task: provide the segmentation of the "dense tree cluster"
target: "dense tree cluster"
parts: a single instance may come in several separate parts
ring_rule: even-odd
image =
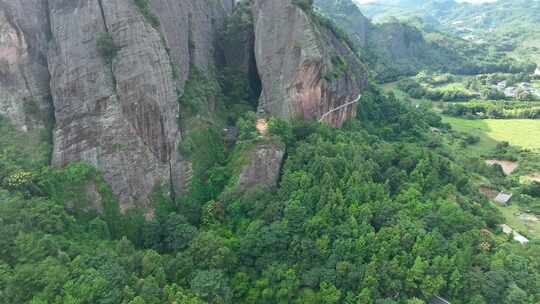
[[[401,90],[407,93],[410,97],[414,98],[419,99],[425,98],[434,101],[468,101],[478,96],[464,89],[459,89],[455,88],[451,89],[444,89],[444,90],[432,87],[433,86],[423,86],[415,80],[408,78],[406,78],[401,80],[397,83],[397,87]]]
[[[443,110],[445,114],[453,116],[472,118],[490,118],[494,119],[505,118],[536,119],[540,119],[540,103],[522,102],[487,101],[482,101],[475,100],[465,103],[450,103],[447,109]]]
[[[154,197],[155,217],[147,222],[136,212],[120,215],[112,200],[101,215],[76,205],[68,209],[66,203],[82,195],[81,186],[88,182],[97,183],[104,196],[108,193],[97,172],[85,164],[75,164],[63,169],[33,166],[13,169],[2,181],[0,199],[0,303],[129,303],[136,304],[179,303],[409,303],[425,303],[435,295],[441,295],[455,303],[510,303],[515,304],[536,303],[540,298],[540,244],[532,243],[527,248],[512,242],[496,228],[501,217],[470,183],[470,174],[439,139],[428,131],[430,126],[443,127],[437,115],[403,105],[392,96],[384,96],[372,88],[363,97],[357,120],[350,121],[340,130],[318,124],[292,123],[273,120],[268,132],[287,144],[287,157],[278,188],[274,191],[258,188],[239,193],[234,186],[233,166],[238,151],[220,148],[217,133],[211,131],[194,134],[182,152],[194,160],[194,184],[189,194],[174,201],[158,186]],[[239,146],[258,140],[252,134],[254,118],[247,117],[238,122],[241,132]],[[526,193],[536,193],[537,188],[529,188]],[[1,166],[8,160],[0,158]]]

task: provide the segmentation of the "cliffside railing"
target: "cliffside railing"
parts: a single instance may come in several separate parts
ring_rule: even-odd
[[[329,115],[335,112],[345,108],[351,105],[359,102],[362,96],[360,93],[357,98],[355,100],[351,101],[350,101],[331,110],[323,114],[319,120],[319,122],[323,122]]]

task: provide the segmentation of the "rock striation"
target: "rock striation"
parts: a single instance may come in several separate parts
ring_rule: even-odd
[[[49,74],[47,65],[48,23],[46,2],[42,0],[0,0],[0,115],[8,117],[18,130],[25,132],[36,129],[43,129],[48,122],[51,109],[49,94]]]
[[[165,42],[170,52],[171,60],[178,70],[178,86],[181,91],[189,76],[192,66],[204,72],[212,68],[222,60],[218,43],[219,38],[226,16],[232,13],[234,0],[200,0],[196,1],[190,0],[151,0],[150,5],[152,11],[159,20]]]
[[[54,103],[56,123],[54,138],[53,164],[61,165],[80,160],[90,163],[103,172],[104,176],[121,203],[122,211],[134,207],[149,207],[148,197],[155,185],[169,175],[171,154],[174,150],[178,129],[177,124],[178,110],[170,62],[158,32],[149,24],[131,1],[121,0],[95,1],[71,1],[49,0],[52,40],[49,56],[49,68],[51,72],[51,90]],[[99,52],[98,37],[110,36],[118,51],[115,57],[108,60]]]

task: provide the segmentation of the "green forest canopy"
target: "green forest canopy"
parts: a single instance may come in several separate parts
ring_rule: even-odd
[[[470,173],[483,165],[477,160],[464,161],[463,155],[451,155],[440,137],[429,132],[429,127],[446,128],[437,116],[421,108],[413,109],[371,87],[363,98],[357,119],[351,120],[340,130],[319,124],[279,123],[269,130],[287,145],[287,157],[277,192],[256,188],[246,192],[236,192],[228,173],[237,152],[222,150],[220,138],[212,130],[197,136],[207,152],[194,160],[204,174],[197,173],[190,194],[175,201],[170,200],[163,189],[157,189],[154,198],[156,217],[145,222],[140,212],[118,213],[113,197],[108,199],[103,214],[88,212],[82,206],[65,209],[66,200],[77,199],[85,182],[95,182],[106,198],[108,191],[95,170],[84,164],[73,164],[62,170],[26,163],[4,146],[0,152],[0,166],[7,169],[0,195],[0,303],[157,303],[424,303],[438,294],[456,303],[537,303],[540,299],[540,245],[536,240],[526,247],[510,241],[497,227],[502,217],[471,184]],[[249,116],[242,120],[241,137],[249,143],[254,120]]]

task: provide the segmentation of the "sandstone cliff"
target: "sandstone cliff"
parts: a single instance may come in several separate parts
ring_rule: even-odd
[[[0,0],[0,115],[8,117],[19,130],[24,132],[38,128],[43,128],[49,116],[50,107],[49,88],[48,90],[49,76],[46,58],[47,54],[48,28],[47,8],[43,0]]]
[[[358,99],[366,82],[366,72],[349,45],[319,19],[312,13],[306,12],[289,0],[274,1],[270,0],[255,0],[253,6],[255,37],[255,54],[259,73],[263,87],[259,106],[260,112],[289,119],[324,120],[335,126],[340,126],[346,118],[355,115]]]
[[[164,36],[165,42],[170,51],[171,59],[172,62],[178,70],[178,84],[180,91],[189,77],[190,68],[196,67],[200,70],[206,70],[213,67],[220,58],[217,42],[220,33],[223,29],[223,25],[225,17],[232,12],[233,4],[234,0],[222,0],[218,1],[210,0],[154,0],[150,1],[151,9],[159,20],[161,30]]]
[[[56,122],[54,138],[53,164],[64,165],[73,161],[83,160],[97,167],[118,197],[123,209],[139,206],[148,207],[147,198],[153,187],[168,175],[170,156],[174,148],[178,130],[176,120],[178,113],[170,63],[157,31],[148,24],[132,2],[123,0],[93,1],[67,1],[53,0],[49,2],[52,36],[52,44],[49,54],[49,66],[51,73],[51,90],[54,103]],[[98,52],[97,37],[109,35],[118,49],[117,55],[109,62]]]
[[[1,0],[0,5],[0,115],[7,117],[21,132],[44,126],[49,112],[54,108],[53,164],[61,166],[74,161],[86,161],[99,169],[117,197],[123,210],[134,207],[149,207],[148,197],[154,186],[162,182],[174,184],[179,192],[183,173],[188,164],[180,160],[175,146],[183,138],[179,127],[180,111],[178,100],[192,65],[204,71],[212,68],[220,59],[217,41],[226,15],[232,11],[234,1],[151,0],[148,7],[140,6],[146,1],[120,0],[48,0],[31,0],[13,1]],[[104,37],[114,46],[113,58],[104,58],[99,41]]]
[[[216,70],[225,71],[232,66],[250,77],[257,95],[261,84],[263,89],[259,107],[262,112],[283,117],[325,121],[336,126],[355,113],[357,99],[365,84],[365,71],[348,44],[334,31],[287,0],[259,0],[238,5],[234,0],[9,0],[0,1],[0,115],[7,118],[22,132],[34,129],[44,129],[49,120],[54,122],[52,163],[59,167],[76,161],[88,162],[98,169],[118,199],[122,210],[139,207],[151,210],[149,197],[156,184],[165,183],[175,193],[184,192],[191,169],[190,162],[181,158],[176,146],[187,136],[199,116],[186,117],[180,101],[192,76],[215,77]],[[256,153],[255,163],[270,163],[267,174],[260,177],[265,185],[276,183],[283,152],[264,148]],[[246,20],[233,43],[227,43],[227,31],[236,5],[235,15]],[[259,181],[260,168],[252,172],[247,168],[243,175],[247,184]]]

